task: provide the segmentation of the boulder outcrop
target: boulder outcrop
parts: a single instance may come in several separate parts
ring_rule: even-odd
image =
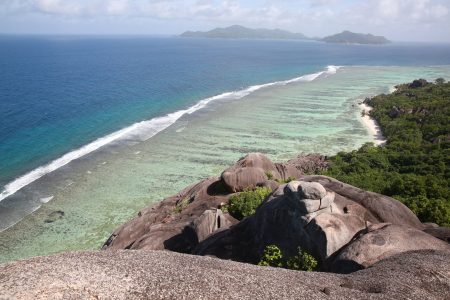
[[[346,212],[334,203],[335,193],[327,190],[317,182],[292,181],[287,184],[282,185],[259,207],[254,215],[227,230],[213,236],[198,245],[193,253],[201,255],[214,255],[222,258],[256,263],[266,245],[275,244],[288,256],[295,255],[299,247],[307,251],[323,262],[333,253],[349,242],[357,233],[366,228],[366,221],[359,216]],[[363,207],[358,208],[363,211]]]
[[[297,254],[300,247],[318,259],[321,269],[337,272],[347,272],[365,268],[391,256],[413,250],[429,249],[440,250],[450,250],[450,245],[432,236],[446,240],[449,231],[422,224],[408,208],[393,198],[366,191],[325,176],[303,175],[309,171],[325,168],[325,160],[320,155],[300,156],[286,163],[274,163],[260,153],[252,153],[242,158],[234,165],[223,172],[219,178],[212,177],[193,185],[153,206],[143,210],[133,219],[116,230],[102,248],[112,250],[125,249],[168,250],[199,255],[207,255],[244,262],[257,263],[267,245],[276,244],[287,257]],[[239,222],[221,209],[235,193],[265,185],[273,191],[257,209],[255,214]],[[286,183],[293,177],[298,179]]]
[[[105,243],[102,249],[136,249],[159,250],[165,249],[185,253],[190,253],[196,245],[208,235],[217,230],[223,230],[238,221],[226,213],[216,212],[218,219],[203,215],[208,209],[212,212],[221,207],[222,203],[227,203],[229,198],[233,193],[258,186],[266,186],[274,190],[280,184],[274,180],[284,180],[290,177],[297,177],[303,175],[305,170],[314,170],[316,164],[319,169],[325,165],[325,157],[317,154],[300,156],[286,163],[274,163],[261,153],[250,153],[236,162],[233,166],[224,171],[219,178],[212,177],[188,187],[179,193],[140,211],[136,217],[115,230]],[[199,218],[203,218],[200,223]]]
[[[189,253],[201,241],[208,235],[220,229],[224,229],[238,221],[217,209],[223,203],[228,201],[228,197],[218,177],[211,177],[187,188],[175,195],[139,212],[137,216],[114,231],[108,240],[104,244],[103,249],[136,249],[159,250],[165,249],[178,252]]]
[[[375,193],[366,191],[326,176],[312,175],[314,176],[305,176],[300,179],[304,181],[308,181],[317,182],[321,184],[327,189],[334,191],[337,194],[363,206],[379,223],[388,223],[401,225],[416,228],[422,230],[424,226],[413,212],[402,203],[390,197]]]
[[[438,251],[409,252],[384,260],[370,268],[346,275],[318,272],[305,272],[257,266],[207,257],[194,256],[166,251],[91,251],[87,252],[70,252],[44,257],[37,257],[0,266],[0,299],[112,299],[116,300],[129,299],[379,299],[448,299],[450,288],[450,253]]]
[[[327,264],[328,270],[337,273],[350,273],[371,266],[377,262],[394,255],[410,251],[427,249],[449,251],[450,248],[448,244],[422,231],[409,227],[384,223],[369,226],[365,232],[363,232],[334,256],[330,260]]]

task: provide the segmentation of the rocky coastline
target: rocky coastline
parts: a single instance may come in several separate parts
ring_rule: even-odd
[[[212,298],[227,299],[273,298],[294,299],[304,298],[319,299],[332,298],[343,299],[444,299],[450,295],[450,229],[431,224],[424,224],[403,204],[392,198],[360,189],[326,176],[314,175],[327,168],[327,158],[319,154],[303,155],[284,163],[274,163],[261,153],[249,153],[217,177],[207,178],[156,204],[142,210],[131,220],[115,230],[103,246],[102,251],[71,252],[45,257],[37,257],[0,266],[0,284],[3,294],[0,299],[75,299],[79,298],[106,299],[208,299]],[[287,255],[292,255],[300,247],[313,255],[319,263],[319,272],[304,272],[252,265],[259,261],[265,246],[275,244]],[[272,192],[256,210],[255,214],[238,221],[223,209],[232,196],[257,187],[268,187]]]

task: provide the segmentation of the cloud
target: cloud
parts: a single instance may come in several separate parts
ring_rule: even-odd
[[[0,4],[0,11],[4,13],[11,13],[24,12],[42,14],[46,14],[68,18],[93,18],[105,16],[149,17],[167,19],[194,19],[230,21],[243,21],[250,20],[261,23],[283,23],[304,20],[312,20],[325,16],[329,18],[336,18],[349,23],[363,20],[377,24],[384,22],[434,22],[448,16],[450,7],[435,0],[372,0],[354,3],[353,1],[333,0],[307,0],[302,2],[309,3],[309,8],[305,9],[295,1],[270,1],[259,7],[252,7],[245,1],[240,2],[228,0],[219,1],[205,0],[192,1],[170,0],[77,0],[3,0]],[[332,5],[339,3],[339,6]]]
[[[348,16],[346,19],[350,21],[357,22],[363,21],[378,25],[382,25],[387,23],[392,24],[396,24],[401,23],[405,24],[418,23],[436,23],[444,20],[449,13],[449,7],[436,1],[426,0],[372,0],[370,1],[366,1],[362,4],[352,7],[342,13]]]
[[[81,22],[86,19],[98,22],[105,20],[112,22],[116,19],[121,20],[122,24],[151,20],[174,21],[169,24],[179,23],[187,24],[191,28],[223,26],[234,24],[240,24],[252,27],[260,27],[281,28],[313,35],[323,35],[346,29],[363,32],[393,34],[402,28],[404,33],[410,24],[421,30],[421,25],[438,28],[444,28],[450,25],[450,3],[446,0],[367,0],[363,1],[345,0],[248,0],[244,1],[226,0],[70,0],[0,0],[0,16],[44,16],[57,22],[62,20],[77,21]],[[414,32],[409,35],[414,36]]]

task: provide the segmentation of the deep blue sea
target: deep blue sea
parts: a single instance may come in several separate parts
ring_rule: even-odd
[[[385,46],[338,45],[315,42],[251,40],[189,39],[173,37],[93,37],[71,36],[2,36],[0,42],[0,188],[21,175],[95,139],[139,121],[146,120],[188,107],[200,99],[257,84],[283,80],[318,71],[329,65],[450,65],[450,44],[393,44]]]

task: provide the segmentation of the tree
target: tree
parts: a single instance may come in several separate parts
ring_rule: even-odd
[[[443,78],[437,78],[435,81],[436,84],[440,85],[445,83],[445,79]]]

